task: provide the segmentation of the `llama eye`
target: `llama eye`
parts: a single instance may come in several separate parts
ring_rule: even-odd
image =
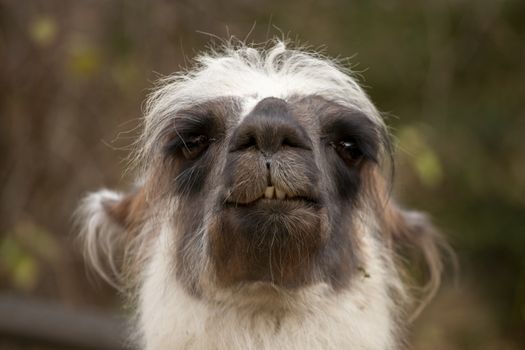
[[[182,153],[184,157],[188,160],[194,159],[201,155],[208,147],[213,140],[204,135],[201,135],[187,139],[182,147]]]
[[[330,145],[347,164],[353,165],[357,162],[362,158],[363,154],[357,144],[354,140],[342,140],[344,141],[330,142]]]

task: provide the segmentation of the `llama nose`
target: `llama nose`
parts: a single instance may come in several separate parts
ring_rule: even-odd
[[[245,117],[232,136],[229,151],[232,152],[246,150],[252,147],[259,150],[267,159],[280,150],[286,147],[298,148],[302,149],[311,150],[311,140],[304,129],[293,115],[287,102],[279,98],[269,97],[260,101],[249,114]]]

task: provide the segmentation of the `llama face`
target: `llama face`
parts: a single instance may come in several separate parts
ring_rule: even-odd
[[[426,261],[429,273],[428,298],[432,297],[440,281],[439,236],[423,214],[401,210],[389,196],[390,191],[381,170],[383,163],[391,157],[386,128],[378,112],[348,71],[321,55],[286,48],[284,44],[279,43],[267,49],[225,45],[221,52],[199,56],[195,69],[165,79],[148,100],[142,133],[134,160],[139,173],[136,190],[124,195],[104,190],[86,197],[80,212],[84,222],[82,234],[88,257],[100,273],[138,296],[141,334],[149,349],[194,348],[214,348],[216,339],[222,339],[224,349],[235,343],[240,348],[257,348],[261,339],[268,339],[267,349],[282,348],[352,348],[393,349],[403,302],[407,300],[395,257],[398,247],[416,248]],[[197,342],[211,329],[217,333],[205,346]],[[295,331],[305,325],[303,332]]]
[[[377,163],[382,147],[382,129],[362,112],[339,104],[317,95],[293,95],[287,98],[265,97],[245,113],[243,97],[221,97],[179,110],[163,132],[162,160],[152,180],[156,189],[179,204],[174,212],[175,260],[176,272],[191,291],[199,291],[199,281],[205,278],[223,288],[252,282],[264,282],[289,288],[295,288],[318,282],[328,283],[337,289],[345,286],[356,271],[364,266],[360,254],[354,218],[363,208],[365,202],[362,195]],[[207,276],[196,275],[196,270]]]

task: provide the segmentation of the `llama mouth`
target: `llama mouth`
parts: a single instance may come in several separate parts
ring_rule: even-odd
[[[306,195],[294,195],[286,192],[282,190],[275,186],[267,186],[262,194],[258,197],[253,200],[248,202],[229,201],[225,202],[230,206],[241,207],[248,207],[253,206],[258,204],[275,205],[283,204],[282,205],[295,203],[300,204],[312,205],[313,204],[318,205],[318,201],[314,197]]]
[[[261,282],[288,288],[294,288],[306,285],[314,277],[311,263],[322,248],[328,236],[326,208],[314,199],[304,196],[284,196],[273,188],[266,188],[264,192],[256,199],[246,203],[230,202],[223,203],[212,219],[209,227],[210,243],[218,280],[225,286]]]
[[[301,202],[313,204],[318,204],[318,201],[312,197],[301,195],[292,195],[285,192],[274,186],[267,186],[262,197],[258,198],[255,202],[260,201],[267,203],[278,202]]]

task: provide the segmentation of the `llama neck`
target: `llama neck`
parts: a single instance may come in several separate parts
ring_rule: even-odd
[[[165,278],[173,275],[167,252],[158,251],[152,256],[141,291],[140,301],[139,325],[143,340],[143,348],[147,350],[208,349],[226,350],[257,349],[265,350],[276,349],[334,349],[361,349],[378,350],[395,349],[397,331],[394,319],[394,306],[388,294],[389,286],[385,281],[386,269],[382,259],[371,259],[367,277],[355,277],[362,279],[344,291],[334,292],[327,284],[319,284],[303,288],[298,292],[279,298],[278,293],[251,303],[249,298],[240,297],[234,293],[221,295],[219,302],[189,295],[181,284],[174,278]]]

